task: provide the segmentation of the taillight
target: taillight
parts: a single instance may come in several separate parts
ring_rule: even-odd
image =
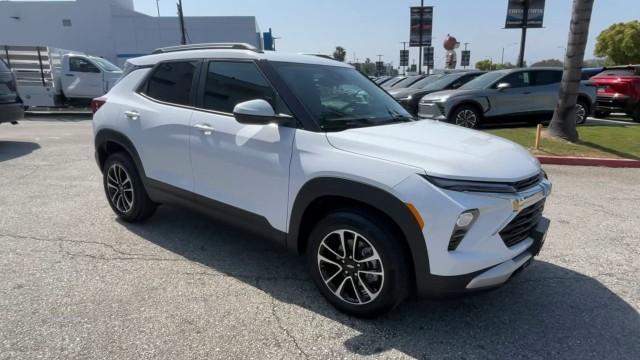
[[[96,98],[92,100],[91,105],[92,113],[95,114],[106,102],[106,98],[102,97],[98,98]]]

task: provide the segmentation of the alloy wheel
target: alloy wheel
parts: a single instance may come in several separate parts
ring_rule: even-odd
[[[118,164],[114,164],[107,170],[107,190],[110,201],[115,206],[117,210],[123,213],[128,213],[133,208],[134,202],[134,191],[130,176],[124,167]]]
[[[469,128],[473,128],[476,126],[477,122],[477,117],[474,111],[473,111],[469,109],[464,109],[457,113],[456,116],[455,120],[456,124],[457,125]]]
[[[577,102],[575,109],[576,119],[576,123],[579,124],[583,123],[586,119],[587,113],[585,108],[582,104],[578,103]]]
[[[353,305],[363,305],[371,302],[377,298],[384,286],[384,268],[378,252],[372,244],[366,238],[354,231],[344,229],[331,232],[321,241],[317,254],[317,263],[322,279],[331,292],[337,297],[343,301]]]

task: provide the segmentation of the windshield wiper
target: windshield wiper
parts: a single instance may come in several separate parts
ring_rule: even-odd
[[[327,120],[320,126],[324,130],[340,130],[357,127],[361,127],[375,125],[379,123],[373,121],[369,118],[346,118],[344,119],[335,119]]]

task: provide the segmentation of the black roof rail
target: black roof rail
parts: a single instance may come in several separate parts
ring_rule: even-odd
[[[159,48],[153,51],[152,54],[166,53],[183,51],[208,49],[247,50],[255,52],[262,52],[261,50],[252,45],[245,43],[203,43],[201,44],[194,44],[174,46]]]

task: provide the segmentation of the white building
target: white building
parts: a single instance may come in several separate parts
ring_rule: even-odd
[[[0,45],[41,45],[79,51],[105,58],[117,64],[123,64],[127,58],[148,54],[158,47],[179,45],[181,36],[178,17],[150,16],[134,11],[133,0],[86,0],[66,1],[0,1]],[[262,37],[254,16],[204,17],[190,17],[184,17],[188,43],[223,42],[243,42],[262,48]]]

